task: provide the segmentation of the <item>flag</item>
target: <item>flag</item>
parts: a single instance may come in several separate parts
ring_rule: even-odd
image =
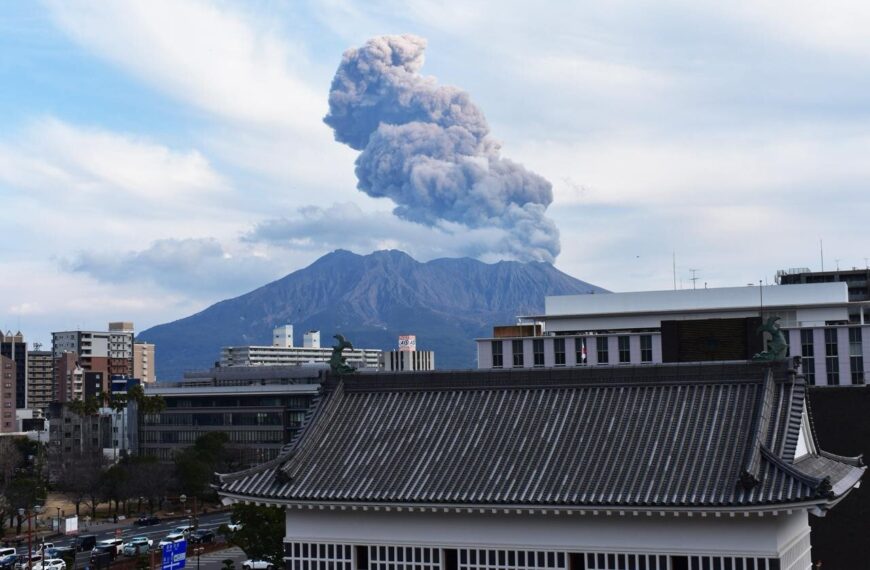
[[[587,359],[587,358],[586,338],[582,339],[582,362],[585,363]]]

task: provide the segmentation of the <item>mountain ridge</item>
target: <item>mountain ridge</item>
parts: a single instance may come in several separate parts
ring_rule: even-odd
[[[569,276],[547,263],[505,261],[489,264],[470,258],[441,258],[421,263],[400,250],[382,250],[363,255],[339,249],[325,255],[305,267],[239,296],[220,301],[195,314],[142,331],[138,339],[156,344],[156,369],[159,380],[180,379],[184,370],[209,367],[218,359],[221,346],[270,344],[272,327],[292,323],[297,334],[309,329],[322,330],[325,346],[334,333],[341,332],[358,347],[393,349],[399,334],[417,334],[419,350],[435,350],[438,368],[469,368],[475,365],[475,337],[488,335],[492,325],[513,321],[516,315],[542,312],[544,295],[606,292],[601,288]]]

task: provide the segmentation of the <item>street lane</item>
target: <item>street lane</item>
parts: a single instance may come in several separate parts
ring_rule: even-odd
[[[173,529],[184,524],[189,524],[190,519],[177,519],[175,520],[161,521],[158,525],[139,527],[132,524],[121,527],[121,538],[126,540],[135,536],[143,536],[153,539],[155,545]],[[216,531],[219,526],[229,522],[229,513],[223,512],[203,514],[199,516],[199,528]],[[113,538],[117,536],[115,528],[96,530],[92,527],[80,529],[79,535],[95,535],[97,541]],[[74,539],[70,537],[54,540],[56,546],[71,546]]]

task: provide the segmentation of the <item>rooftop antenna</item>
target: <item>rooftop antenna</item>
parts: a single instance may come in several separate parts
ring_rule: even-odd
[[[696,282],[699,278],[696,275],[696,274],[698,270],[696,269],[689,269],[691,270],[688,270],[692,272],[692,276],[690,280],[692,281],[693,285],[693,290],[697,289],[696,288]]]
[[[836,270],[839,271],[839,264],[840,258],[836,258],[835,261],[836,266]]]
[[[824,272],[824,261],[823,246],[823,242],[821,238],[820,238],[819,242],[820,246],[820,253],[821,267],[821,271]]]
[[[870,264],[868,264],[868,258],[866,257],[864,257],[865,263],[865,269],[870,269]]]
[[[677,288],[676,265],[675,258],[675,250],[673,250],[672,253],[673,276],[673,283],[674,289],[676,292]],[[866,257],[865,260],[866,262]]]

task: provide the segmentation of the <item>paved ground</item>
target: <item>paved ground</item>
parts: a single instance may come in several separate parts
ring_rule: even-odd
[[[221,570],[223,567],[223,560],[228,558],[233,560],[237,570],[241,570],[241,563],[247,558],[242,550],[237,547],[231,547],[224,550],[213,552],[199,556],[199,563],[196,556],[190,556],[186,562],[186,570]]]

